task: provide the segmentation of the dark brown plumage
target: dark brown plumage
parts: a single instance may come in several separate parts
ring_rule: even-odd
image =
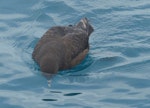
[[[58,26],[50,28],[43,36],[39,41],[35,47],[32,55],[33,59],[38,63],[40,67],[42,72],[46,73],[53,74],[57,73],[58,70],[61,70],[68,69],[80,63],[85,57],[88,52],[89,48],[89,37],[92,32],[93,32],[93,28],[89,23],[87,19],[88,18],[84,18],[80,20],[80,22],[75,25],[63,26]]]

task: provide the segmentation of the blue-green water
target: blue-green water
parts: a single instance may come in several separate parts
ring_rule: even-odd
[[[0,108],[150,108],[150,0],[73,0],[7,0],[0,0]],[[50,88],[48,87],[47,80],[41,75],[39,70],[31,58],[31,56],[34,46],[38,40],[47,30],[49,28],[56,25],[64,25],[73,24],[79,21],[83,17],[88,17],[95,30],[90,39],[90,52],[84,61],[78,66],[70,70],[61,72],[52,78]]]

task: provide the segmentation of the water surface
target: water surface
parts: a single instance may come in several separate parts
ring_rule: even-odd
[[[57,108],[128,108],[150,108],[150,39],[150,1],[148,0],[81,0],[72,1],[70,0],[8,0],[10,1],[2,0],[0,2],[0,106],[3,108]],[[95,30],[90,39],[90,50],[85,60],[79,65],[70,70],[60,72],[51,79],[51,87],[48,87],[47,80],[42,76],[38,67],[34,62],[31,57],[32,52],[35,45],[41,36],[51,27],[57,25],[64,25],[73,24],[79,21],[83,17],[88,17]]]

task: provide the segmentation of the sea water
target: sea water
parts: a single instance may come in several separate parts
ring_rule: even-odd
[[[150,0],[0,0],[0,108],[150,108]],[[90,50],[84,61],[79,65],[69,70],[63,71],[60,72],[49,80],[43,77],[38,66],[34,62],[31,57],[34,46],[40,38],[50,27],[58,25],[65,25],[74,24],[84,17],[89,19],[95,30],[90,37],[89,41],[90,45]]]

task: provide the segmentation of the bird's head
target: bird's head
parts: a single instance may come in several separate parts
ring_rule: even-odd
[[[92,26],[90,24],[87,18],[85,17],[86,18],[82,18],[76,25],[77,27],[82,29],[85,30],[89,37],[90,35],[94,30]]]

